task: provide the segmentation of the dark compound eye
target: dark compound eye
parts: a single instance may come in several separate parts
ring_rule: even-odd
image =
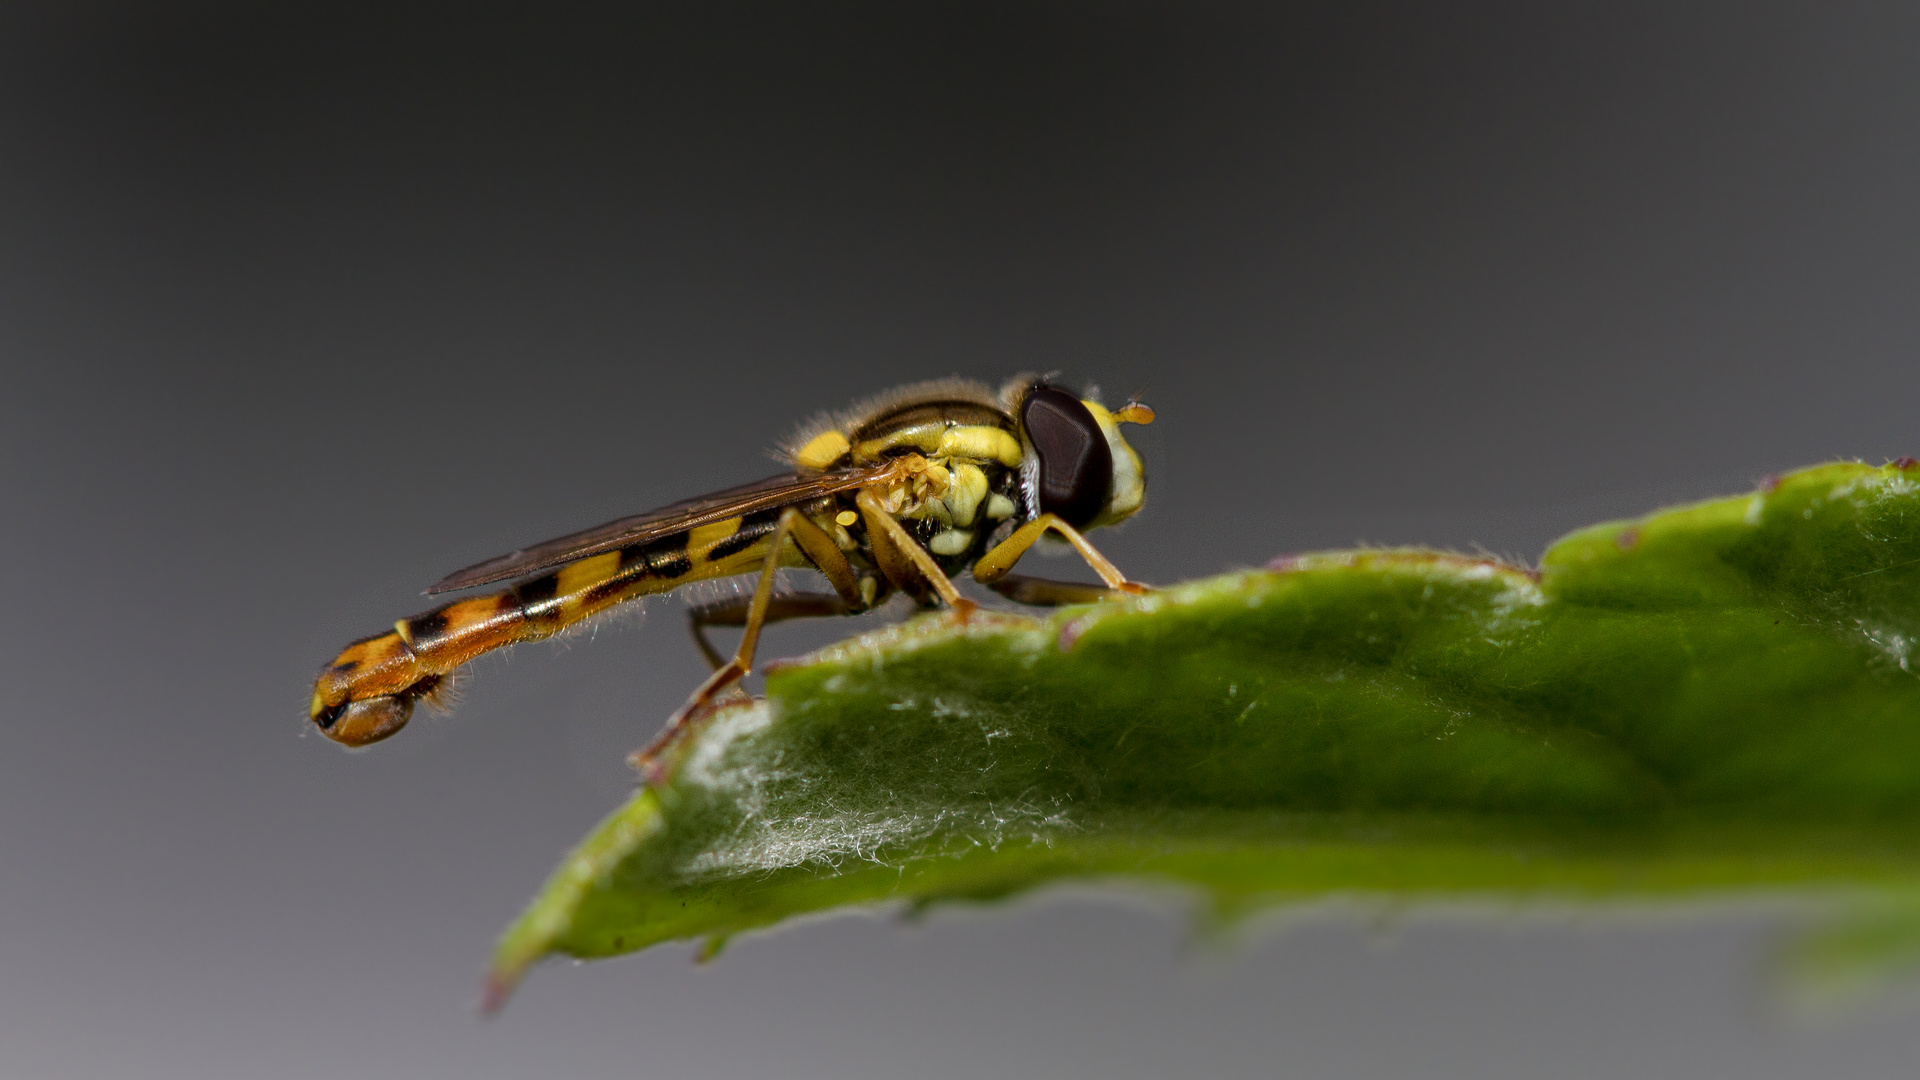
[[[1053,512],[1072,526],[1081,527],[1094,519],[1105,506],[1112,480],[1112,454],[1106,438],[1089,410],[1073,395],[1053,387],[1040,386],[1030,392],[1022,407],[1022,422],[1039,462],[1038,495],[1041,512]]]

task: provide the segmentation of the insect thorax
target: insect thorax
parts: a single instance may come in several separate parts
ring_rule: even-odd
[[[1017,516],[1022,502],[1017,489],[1022,450],[1013,418],[994,402],[954,399],[903,401],[820,433],[794,452],[794,460],[803,467],[822,468],[870,465],[893,458],[916,457],[926,464],[874,493],[884,508],[951,572],[966,566],[983,550],[1001,524]]]

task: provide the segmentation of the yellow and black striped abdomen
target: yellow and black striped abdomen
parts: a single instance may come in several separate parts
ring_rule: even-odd
[[[416,702],[433,696],[456,669],[487,651],[521,642],[542,639],[624,601],[667,591],[690,581],[716,579],[759,569],[781,511],[774,508],[578,560],[499,592],[456,601],[396,623],[394,631],[352,642],[318,677],[311,704],[310,718],[332,739],[356,747],[388,737],[406,723]],[[807,565],[794,549],[782,556],[787,565]]]

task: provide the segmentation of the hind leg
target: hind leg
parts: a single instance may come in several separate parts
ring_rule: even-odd
[[[741,627],[746,625],[753,600],[752,596],[742,596],[696,606],[689,611],[689,628],[697,647],[715,671],[728,662],[712,645],[705,634],[705,628],[710,626]],[[801,593],[771,598],[762,621],[764,625],[791,619],[853,614],[859,609],[838,595],[819,593]]]

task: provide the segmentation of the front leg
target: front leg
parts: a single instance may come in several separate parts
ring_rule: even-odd
[[[988,586],[997,593],[1017,603],[1039,607],[1048,607],[1095,603],[1102,600],[1118,598],[1128,594],[1122,591],[1085,583],[1060,581],[1015,574],[1008,574]]]
[[[1017,562],[1048,529],[1053,529],[1066,539],[1105,583],[1108,589],[1121,593],[1143,594],[1151,590],[1147,586],[1129,581],[1121,571],[1088,542],[1082,534],[1053,513],[1045,513],[1017,529],[1003,541],[976,561],[973,570],[975,580],[990,587],[1006,576]]]

